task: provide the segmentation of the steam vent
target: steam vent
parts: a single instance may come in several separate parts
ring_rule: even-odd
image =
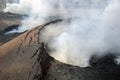
[[[0,0],[0,80],[120,80],[120,62],[119,55],[120,57],[119,44],[119,38],[115,38],[120,34],[119,29],[120,24],[116,22],[120,20],[115,16],[120,16],[120,10],[115,9],[119,7],[120,1],[114,0],[109,0],[114,2],[110,4],[106,1],[105,3],[100,0],[94,1],[95,0],[86,1],[82,0],[73,0],[71,4],[65,4],[58,5],[58,3],[69,1],[69,0],[63,1],[65,0],[57,0],[60,1],[56,3],[56,0],[48,0],[49,1],[54,3],[49,3],[55,5],[51,7],[50,5],[46,7],[42,9],[40,8],[36,11],[38,7],[37,3],[39,3],[39,1],[36,3],[29,0],[6,0]],[[76,11],[77,14],[72,14],[68,15],[66,8],[69,9],[69,6],[72,5],[70,8],[74,8],[73,4],[77,4],[73,1],[78,1],[77,8],[81,8],[80,16],[76,16],[78,15],[78,11]],[[93,17],[97,16],[101,13],[99,21],[98,18]],[[105,6],[109,6],[105,9],[106,11],[102,15]],[[17,9],[15,13],[13,9],[16,9],[12,6],[16,6]],[[83,2],[87,4],[80,4],[79,6],[79,1]],[[6,3],[10,3],[11,7],[6,5]],[[19,6],[24,5],[24,10],[23,12],[18,9],[23,10],[23,6]],[[4,10],[7,6],[7,12],[4,12]],[[43,14],[41,11],[37,13],[38,10],[43,10]],[[51,10],[46,10],[49,6]],[[112,16],[106,14],[110,12]],[[107,23],[111,20],[112,18],[112,23]],[[81,25],[85,27],[81,29]],[[47,0],[40,0],[43,2]],[[88,8],[89,2],[91,4]],[[93,11],[94,14],[89,13]],[[104,25],[100,25],[100,24],[106,23]],[[99,25],[101,27],[94,27]],[[27,7],[31,5],[33,7]],[[60,6],[60,12],[58,9]],[[57,9],[58,11],[52,11]],[[49,14],[46,18],[46,14]],[[113,24],[116,28],[113,28]],[[102,37],[104,32],[104,38]],[[99,6],[96,4],[100,3]],[[115,12],[116,13],[112,13],[112,11]],[[61,16],[64,14],[66,16]],[[108,32],[110,34],[107,34],[107,30]],[[103,17],[101,20],[101,16]],[[25,11],[28,10],[26,13]],[[70,11],[71,13],[71,10],[67,10]],[[109,26],[111,27],[104,27]],[[116,4],[116,6],[113,5]],[[35,9],[32,8],[35,7]],[[51,9],[54,8],[56,9]],[[106,20],[107,17],[107,22]],[[25,5],[24,2],[25,1]]]

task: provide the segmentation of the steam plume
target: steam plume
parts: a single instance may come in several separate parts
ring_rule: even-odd
[[[118,0],[36,0],[32,1],[28,0],[20,0],[20,4],[10,4],[6,7],[5,12],[12,12],[22,14],[28,14],[26,15],[30,16],[22,21],[22,25],[19,30],[19,31],[16,32],[21,32],[27,30],[29,30],[43,23],[56,19],[62,18],[64,21],[59,23],[50,25],[45,28],[40,34],[40,40],[43,41],[48,44],[48,46],[51,50],[51,55],[55,58],[66,63],[68,63],[85,67],[89,65],[88,61],[93,54],[95,54],[99,56],[103,56],[109,52],[113,53],[118,56],[120,55],[120,36],[119,38],[120,32],[120,22],[119,24],[120,18],[119,19],[120,13],[120,1]],[[116,60],[117,60],[119,64],[119,56]],[[13,7],[16,6],[16,9]],[[71,20],[66,20],[69,19]]]

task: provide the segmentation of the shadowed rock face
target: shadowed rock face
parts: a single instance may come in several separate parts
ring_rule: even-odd
[[[8,39],[8,42],[5,43],[0,46],[0,80],[120,80],[120,66],[115,64],[113,60],[115,56],[111,55],[106,56],[99,58],[93,56],[90,61],[91,67],[81,68],[80,67],[67,64],[65,64],[56,60],[50,56],[49,55],[47,47],[47,45],[42,42],[40,44],[39,39],[39,34],[42,29],[48,25],[53,24],[54,24],[57,22],[63,21],[61,20],[54,20],[56,21],[52,21],[37,27],[29,31],[27,31],[23,33],[11,40],[12,39]],[[6,38],[8,37],[7,35]]]

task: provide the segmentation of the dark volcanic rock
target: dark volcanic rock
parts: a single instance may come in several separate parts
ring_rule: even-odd
[[[95,68],[99,67],[106,66],[116,65],[116,61],[115,63],[116,56],[112,54],[108,54],[100,57],[93,55],[89,61],[89,62],[92,67],[97,67]]]
[[[6,13],[0,12],[0,46],[9,41],[10,40],[11,40],[20,34],[16,33],[12,34],[4,34],[7,32],[14,29],[17,29],[20,24],[21,24],[22,16],[23,15],[14,14],[10,13]]]
[[[18,30],[19,26],[20,25],[11,25],[13,26],[8,26],[8,28],[6,28],[5,27],[4,32],[8,32],[14,30]]]
[[[0,12],[0,31],[3,31],[4,29],[9,27],[10,26],[15,25],[19,25],[20,24],[22,19],[22,15],[15,14],[11,13],[8,13]]]
[[[13,39],[22,33],[17,33],[5,34],[4,33],[2,30],[0,33],[0,46],[1,46],[7,42]]]
[[[37,55],[37,58],[35,64],[32,66],[35,66],[37,62],[39,65],[39,67],[37,71],[38,71],[40,67],[40,72],[39,70],[40,73],[37,72],[34,76],[33,79],[42,80],[46,80],[48,71],[51,66],[51,61],[55,61],[53,60],[55,59],[50,56],[49,55],[47,51],[46,50],[44,43],[41,43],[41,45],[32,57],[32,58]],[[38,56],[37,54],[38,52]],[[30,75],[30,77],[31,77],[31,76]]]

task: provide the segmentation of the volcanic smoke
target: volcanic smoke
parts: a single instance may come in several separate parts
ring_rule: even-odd
[[[54,57],[54,58],[63,62],[71,64],[80,66],[82,67],[89,66],[89,59],[90,59],[92,55],[103,56],[109,53],[111,53],[117,56],[119,56],[115,59],[119,64],[120,60],[120,21],[120,0],[32,0],[34,1],[28,0],[20,0],[19,3],[14,3],[12,4],[8,3],[6,8],[3,10],[6,12],[18,13],[19,14],[28,15],[28,17],[24,18],[22,22],[21,21],[22,25],[19,28],[19,30],[14,30],[10,32],[23,32],[27,30],[30,30],[37,26],[53,20],[62,19],[63,21],[58,23],[49,25],[45,27],[41,32],[40,30],[40,41],[44,42],[49,45],[48,46],[50,50],[50,55]]]

